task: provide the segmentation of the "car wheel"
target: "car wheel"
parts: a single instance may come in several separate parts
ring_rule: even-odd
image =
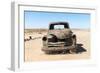
[[[70,49],[69,52],[71,54],[75,54],[76,53],[76,49],[74,48],[72,49]]]

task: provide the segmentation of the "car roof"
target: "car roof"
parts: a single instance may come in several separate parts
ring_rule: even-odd
[[[68,22],[53,22],[51,23],[49,24],[51,25],[68,25]]]

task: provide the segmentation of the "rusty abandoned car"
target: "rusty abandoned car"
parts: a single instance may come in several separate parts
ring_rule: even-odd
[[[43,51],[47,54],[51,54],[55,52],[57,53],[61,53],[65,54],[68,50],[70,54],[71,53],[75,53],[76,49],[76,35],[74,34],[73,33],[69,27],[69,24],[66,22],[54,22],[49,25],[49,29],[47,35],[43,36],[42,40],[43,42],[43,46],[42,51]]]

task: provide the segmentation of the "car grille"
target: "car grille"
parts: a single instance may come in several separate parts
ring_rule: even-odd
[[[72,39],[62,39],[64,40],[59,40],[56,42],[54,42],[50,41],[52,40],[48,41],[48,47],[58,47],[62,46],[60,47],[67,46],[71,46],[73,44]]]

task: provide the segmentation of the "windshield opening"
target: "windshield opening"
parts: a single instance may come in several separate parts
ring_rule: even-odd
[[[61,23],[54,23],[50,24],[49,28],[50,30],[55,29],[60,29],[69,28],[69,27],[68,23],[63,23],[59,22]]]

